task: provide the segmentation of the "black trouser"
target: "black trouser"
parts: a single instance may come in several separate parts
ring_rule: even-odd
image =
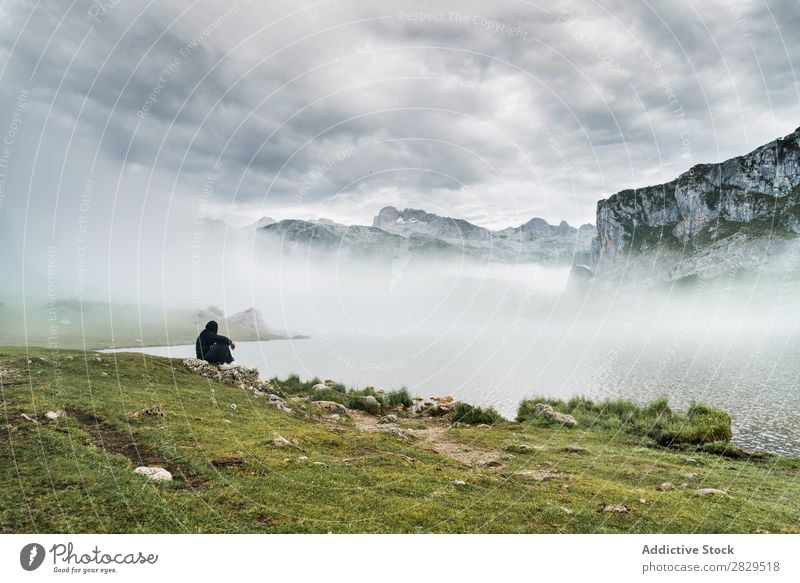
[[[233,362],[233,358],[229,346],[224,344],[217,343],[211,346],[204,356],[206,361],[212,364],[227,364]]]

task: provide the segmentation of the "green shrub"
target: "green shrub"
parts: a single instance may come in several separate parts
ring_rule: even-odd
[[[382,406],[380,401],[377,402],[369,400],[365,397],[375,395],[366,395],[350,394],[348,397],[348,402],[347,406],[352,409],[361,410],[373,415],[379,414],[382,410]]]
[[[636,436],[648,438],[663,446],[695,445],[714,442],[729,442],[732,436],[730,415],[722,411],[702,404],[693,404],[684,416],[676,414],[670,409],[667,397],[661,397],[642,407],[630,400],[612,400],[596,403],[582,396],[577,396],[566,402],[562,400],[541,398],[528,399],[521,401],[516,420],[537,425],[545,424],[534,411],[536,403],[549,404],[555,410],[573,415],[581,427],[600,429],[616,432],[620,431]]]
[[[413,400],[408,390],[404,387],[398,390],[386,393],[385,396],[388,406],[391,407],[402,406],[404,409],[409,408],[413,405]]]
[[[491,425],[506,421],[494,408],[484,408],[463,403],[456,404],[451,418],[453,422],[458,422],[475,425],[482,424],[487,424]]]

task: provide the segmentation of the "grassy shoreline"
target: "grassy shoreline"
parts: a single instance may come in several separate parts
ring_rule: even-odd
[[[663,448],[650,436],[624,428],[644,418],[623,407],[591,424],[589,405],[574,403],[575,428],[526,418],[484,426],[452,421],[456,403],[447,414],[415,417],[402,409],[405,399],[382,403],[389,396],[375,393],[380,409],[370,414],[355,403],[367,398],[339,387],[321,396],[305,383],[276,379],[272,383],[292,414],[270,405],[271,398],[192,373],[178,360],[133,353],[109,353],[0,347],[0,384],[4,429],[0,444],[0,532],[454,532],[585,532],[800,532],[800,460],[778,456],[742,460],[701,449],[695,443]],[[174,473],[172,482],[155,483],[133,473],[138,465],[159,465]],[[311,402],[323,397],[349,407],[347,415]],[[166,415],[134,415],[157,402]],[[702,495],[697,492],[708,488],[725,491],[727,495]],[[47,410],[64,413],[56,420],[45,419]],[[385,413],[397,415],[397,419],[381,423]],[[675,488],[658,490],[667,481]]]

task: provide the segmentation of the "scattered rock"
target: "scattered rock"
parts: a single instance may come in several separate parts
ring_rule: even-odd
[[[384,429],[384,432],[392,434],[396,436],[401,439],[405,439],[407,438],[407,434],[399,428],[397,427],[392,427]]]
[[[691,473],[682,474],[682,478],[683,477],[687,479],[693,479],[697,478],[699,474],[695,472],[689,472]]]
[[[332,413],[329,418],[334,421],[338,421],[342,418],[341,417],[338,413]]]
[[[661,491],[670,491],[675,489],[675,485],[673,483],[669,482],[664,482],[656,487],[656,490]]]
[[[328,412],[337,414],[342,415],[347,415],[349,412],[348,408],[341,404],[333,401],[319,400],[321,401],[312,401],[312,404],[316,405]]]
[[[554,472],[534,470],[523,470],[521,471],[514,472],[514,475],[521,478],[526,479],[537,481],[541,481],[548,479],[561,477],[565,474],[558,472]]]
[[[568,508],[562,506],[560,509],[567,514],[574,514],[574,511]]]
[[[226,365],[217,366],[196,358],[188,358],[183,360],[184,366],[191,371],[205,377],[220,381],[226,384],[238,387],[242,385],[246,388],[255,388],[258,390],[271,386],[268,381],[263,381],[257,377],[259,372],[257,368],[235,365],[230,366]]]
[[[299,456],[297,459],[297,461],[303,462],[308,461],[309,458],[308,457],[303,455],[304,456]]]
[[[463,480],[454,480],[450,482],[452,484],[450,485],[458,486],[462,487],[467,485],[465,481]]]
[[[540,415],[546,419],[554,423],[559,423],[571,427],[577,425],[577,422],[573,416],[556,411],[549,404],[541,403],[536,403],[534,406],[534,412]]]
[[[101,363],[102,361],[101,357],[97,356],[96,355],[95,360],[96,362]]]
[[[239,409],[235,403],[231,403],[229,406],[230,409],[235,412],[236,411]]]
[[[154,404],[129,414],[129,418],[138,419],[143,416],[156,416],[165,417],[165,412],[163,406],[159,403],[154,403]]]
[[[730,495],[725,491],[720,489],[710,488],[703,488],[695,491],[695,493],[701,496],[718,496],[727,497]]]
[[[476,427],[480,429],[488,429],[492,427],[488,424],[482,423],[480,425],[479,423]]]
[[[506,451],[516,453],[530,453],[533,449],[530,445],[524,444],[510,444],[503,449]]]
[[[103,371],[101,372],[101,376],[107,377],[108,376],[109,376],[107,372]]]
[[[49,411],[44,414],[46,419],[50,420],[54,420],[58,419],[61,415],[61,411]]]
[[[375,397],[371,395],[368,395],[364,397],[364,402],[368,404],[371,407],[376,407],[381,406],[379,402]]]
[[[315,461],[314,460],[313,465],[324,466],[325,466],[328,465],[323,462],[319,461]]]
[[[590,452],[585,448],[577,446],[568,446],[561,449],[560,451],[564,453],[577,454],[586,454]]]
[[[396,423],[398,419],[397,415],[393,414],[389,414],[380,418],[378,422],[379,424],[383,424]]]
[[[312,386],[312,390],[315,391],[323,391],[328,390],[329,387],[325,384],[323,383],[319,383]]]
[[[281,436],[276,436],[272,441],[271,443],[276,447],[281,447],[290,446],[291,442],[287,439]]]
[[[243,466],[245,462],[243,458],[236,456],[231,456],[229,457],[223,457],[212,460],[211,462],[215,467],[219,468],[239,466]]]
[[[153,466],[148,467],[146,466],[142,466],[135,468],[134,473],[144,476],[151,480],[158,481],[171,481],[173,478],[171,473],[167,470],[161,467]]]
[[[626,505],[622,504],[613,504],[602,502],[598,507],[597,512],[623,513],[629,513],[630,509]]]
[[[19,416],[23,419],[27,421],[31,422],[35,424],[38,424],[38,421],[37,421],[26,414],[24,413],[23,413]]]

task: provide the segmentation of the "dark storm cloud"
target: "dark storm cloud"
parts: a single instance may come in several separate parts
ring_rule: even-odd
[[[58,152],[77,176],[71,190],[81,189],[80,172],[98,150],[114,181],[132,164],[151,174],[149,197],[172,196],[175,188],[187,198],[209,174],[216,175],[215,209],[234,201],[242,212],[277,216],[330,214],[342,220],[365,222],[383,204],[401,204],[416,197],[492,226],[518,224],[537,214],[578,223],[593,220],[594,201],[620,189],[668,180],[695,163],[715,161],[744,152],[799,125],[796,64],[800,56],[796,33],[800,9],[796,3],[726,2],[687,3],[607,1],[594,3],[401,2],[251,3],[174,2],[145,5],[123,2],[46,2],[35,5],[21,1],[6,7],[0,32],[3,60],[2,111],[8,115],[19,87],[29,86],[40,113],[49,111],[53,140],[74,134],[71,154],[44,139],[44,151]],[[136,198],[132,182],[123,182],[118,196]]]

